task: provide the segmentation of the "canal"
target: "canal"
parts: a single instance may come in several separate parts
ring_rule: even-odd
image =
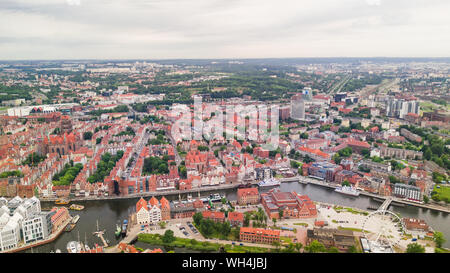
[[[73,240],[77,241],[79,235],[79,240],[83,242],[87,241],[90,248],[96,244],[102,244],[99,238],[93,235],[93,232],[97,230],[96,224],[98,220],[100,230],[106,230],[104,237],[109,241],[109,245],[114,245],[118,243],[120,239],[116,239],[114,233],[116,224],[128,218],[129,213],[133,211],[138,198],[132,199],[109,200],[91,201],[78,201],[74,203],[85,205],[84,211],[70,211],[71,215],[79,214],[80,218],[75,228],[70,232],[64,232],[54,241],[48,244],[24,251],[24,252],[45,253],[59,249],[63,252],[67,252],[66,246],[68,242]],[[290,182],[286,183],[282,183],[280,187],[282,191],[295,191],[298,193],[307,195],[314,201],[322,202],[326,203],[358,208],[366,210],[370,206],[380,206],[382,202],[378,202],[369,197],[361,195],[357,197],[348,196],[337,193],[332,189],[321,186],[310,184],[305,185],[297,182]],[[388,209],[399,214],[403,217],[410,217],[423,219],[435,230],[442,232],[447,240],[443,247],[450,248],[450,217],[448,213],[410,206],[399,207],[394,204]],[[237,189],[219,190],[218,192],[225,193],[229,200],[237,200]],[[54,203],[42,202],[42,208],[44,209],[52,207]],[[174,200],[178,199],[178,195],[166,196],[167,200]],[[216,191],[202,192],[201,197],[206,196]],[[175,249],[176,252],[192,252],[187,250]],[[187,194],[183,194],[181,199],[186,199]],[[263,189],[262,192],[268,191],[270,189]],[[195,199],[198,194],[192,194]]]

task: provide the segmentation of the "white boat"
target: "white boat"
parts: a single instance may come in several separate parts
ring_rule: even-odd
[[[80,217],[79,215],[75,215],[72,219],[71,223],[72,222],[74,224],[76,224],[78,221]]]
[[[335,191],[343,194],[354,196],[359,196],[360,192],[356,189],[354,187],[348,186],[341,186],[337,188],[336,187]]]
[[[70,241],[67,245],[67,249],[69,253],[80,253],[82,249],[82,247],[80,243],[75,241]]]
[[[281,184],[280,180],[273,178],[269,179],[267,179],[259,182],[258,185],[260,187],[266,187],[279,186]]]
[[[84,245],[85,251],[90,251],[90,247],[86,244]]]
[[[210,201],[212,202],[216,202],[220,201],[227,196],[224,195],[226,194],[222,194],[222,195],[218,193],[214,193],[216,194],[212,194],[208,197],[199,199],[205,203]]]

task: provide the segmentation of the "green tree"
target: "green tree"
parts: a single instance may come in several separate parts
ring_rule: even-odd
[[[356,247],[353,245],[349,247],[347,251],[349,253],[357,253],[358,252]]]
[[[196,225],[199,226],[203,217],[202,213],[198,212],[193,215],[193,220]]]
[[[165,221],[161,221],[158,223],[161,228],[161,229],[165,229],[166,227],[166,222]]]
[[[412,244],[408,244],[407,247],[406,253],[423,253],[425,252],[425,248],[419,244],[417,243],[410,243]]]
[[[284,211],[281,209],[279,209],[279,218],[282,219],[284,215]]]
[[[162,237],[162,241],[167,244],[169,244],[173,242],[176,238],[174,236],[174,232],[171,230],[166,230],[163,236]]]
[[[305,246],[305,248],[306,252],[311,253],[317,253],[326,252],[326,249],[324,245],[316,240],[314,240],[307,246]]]
[[[301,133],[300,136],[301,139],[308,139],[308,137],[309,137],[307,133],[303,132],[305,133]]]
[[[427,160],[431,160],[432,156],[432,153],[430,148],[428,146],[424,153],[424,158]]]
[[[295,242],[294,247],[297,251],[297,252],[301,252],[301,251],[303,247],[302,243],[296,243]]]
[[[83,135],[83,139],[86,140],[91,140],[93,135],[93,133],[89,131],[88,132],[84,132]]]
[[[433,236],[434,242],[435,242],[437,247],[439,248],[443,247],[442,246],[446,241],[446,240],[442,232],[436,231]]]
[[[339,253],[339,252],[338,248],[334,247],[330,247],[328,250],[329,253]]]

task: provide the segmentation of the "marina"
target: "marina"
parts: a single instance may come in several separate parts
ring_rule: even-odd
[[[124,199],[93,201],[87,201],[79,202],[86,207],[83,211],[77,212],[81,217],[74,230],[79,231],[81,235],[85,233],[90,234],[96,230],[95,224],[98,219],[100,226],[106,227],[106,233],[102,236],[110,241],[109,245],[116,245],[122,240],[122,236],[116,237],[115,233],[118,223],[120,227],[124,220],[128,218],[138,199],[138,197],[133,199]],[[295,191],[301,194],[306,194],[314,201],[358,208],[365,210],[370,206],[378,207],[382,204],[374,200],[372,196],[362,195],[355,197],[346,195],[335,192],[334,188],[321,186],[310,183],[306,185],[296,182],[287,182],[280,185],[281,191]],[[443,232],[446,238],[449,238],[445,244],[444,242],[444,247],[450,247],[450,227],[449,223],[450,219],[449,213],[413,206],[407,205],[400,207],[393,205],[398,202],[393,202],[389,208],[392,212],[400,213],[402,217],[409,217],[423,219],[434,229]],[[77,234],[73,232],[64,232],[53,242],[33,248],[35,252],[49,252],[58,249],[65,251],[68,241],[77,241]],[[237,195],[236,190],[232,189],[226,190],[221,190],[206,192],[207,196],[219,192],[225,194],[228,200],[237,200]],[[185,194],[165,196],[170,201],[185,200],[192,193],[185,193]],[[88,241],[89,245],[102,244],[101,238],[94,236],[88,236]],[[53,207],[54,202],[42,202],[42,207]],[[265,189],[261,187],[260,192],[264,192],[270,190],[270,188]],[[31,252],[28,248],[25,252]]]

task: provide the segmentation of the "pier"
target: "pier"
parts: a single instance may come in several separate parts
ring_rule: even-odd
[[[106,241],[103,236],[104,231],[103,233],[102,231],[100,232],[95,232],[98,234],[96,234],[101,240],[104,245],[105,248],[109,246],[108,245]]]
[[[98,221],[97,219],[97,231],[95,232],[93,232],[93,234],[100,238],[105,248],[108,247],[108,244],[103,235],[105,231],[106,230],[101,231],[99,230]]]

